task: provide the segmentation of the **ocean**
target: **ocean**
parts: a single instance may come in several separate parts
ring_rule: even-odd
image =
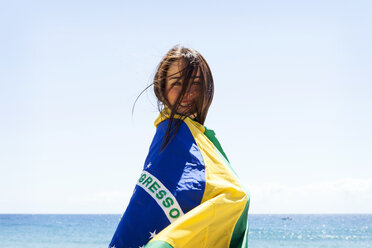
[[[249,248],[273,248],[277,247],[298,248],[372,248],[372,214],[329,214],[325,215],[315,214],[289,214],[283,215],[249,214]],[[102,248],[107,248],[119,221],[121,215],[95,214],[0,214],[0,248]]]

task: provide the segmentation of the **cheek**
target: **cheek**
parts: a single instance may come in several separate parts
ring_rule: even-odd
[[[167,98],[170,104],[173,105],[176,101],[180,93],[180,89],[174,88],[173,88],[169,90],[167,94]]]

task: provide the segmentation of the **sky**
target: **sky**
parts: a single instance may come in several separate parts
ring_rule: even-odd
[[[140,97],[132,114],[133,103],[143,89],[150,84],[158,64],[167,51],[177,43],[193,48],[202,54],[211,68],[215,85],[215,95],[204,126],[214,130],[240,180],[250,192],[250,213],[372,213],[372,34],[370,30],[372,2],[368,1],[197,1],[68,1],[1,1],[0,17],[0,213],[122,213],[125,209],[142,169],[152,139],[155,133],[154,121],[158,115],[155,95],[151,88]]]

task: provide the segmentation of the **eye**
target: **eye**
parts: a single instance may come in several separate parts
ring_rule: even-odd
[[[196,85],[200,85],[200,81],[194,81],[193,84]]]
[[[182,84],[178,81],[177,81],[173,83],[172,82],[171,86],[179,86]]]

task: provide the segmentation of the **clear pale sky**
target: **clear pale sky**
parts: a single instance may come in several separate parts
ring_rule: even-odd
[[[2,1],[0,15],[0,213],[120,213],[124,211],[140,173],[155,131],[153,123],[158,114],[154,95],[151,89],[139,99],[132,118],[131,111],[135,98],[149,84],[162,57],[172,46],[178,43],[194,48],[202,54],[210,65],[215,80],[215,96],[205,124],[209,128],[214,129],[233,167],[251,193],[250,213],[372,213],[372,64],[371,1],[267,1],[130,1]]]

